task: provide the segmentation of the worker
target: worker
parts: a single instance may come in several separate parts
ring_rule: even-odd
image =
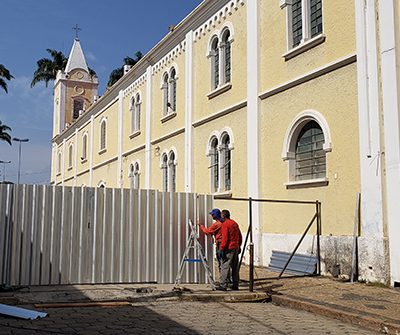
[[[218,252],[219,256],[222,260],[220,285],[214,289],[219,290],[226,291],[229,280],[229,273],[231,270],[232,278],[232,290],[239,290],[239,258],[238,256],[241,251],[242,237],[238,224],[230,218],[230,212],[227,210],[222,210],[221,215],[222,221],[221,232],[222,238]]]
[[[205,227],[205,226],[198,223],[200,229],[204,234],[213,236],[214,237],[214,241],[218,264],[219,273],[221,273],[221,267],[222,261],[220,257],[219,256],[218,252],[222,237],[221,232],[222,219],[221,218],[221,211],[217,208],[213,208],[209,213],[214,221],[214,223],[209,227]]]

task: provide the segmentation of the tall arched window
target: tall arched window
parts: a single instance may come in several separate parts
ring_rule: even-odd
[[[176,112],[176,72],[175,68],[172,68],[170,73],[169,84],[169,97],[170,101],[169,102],[169,106],[171,110],[171,112]]]
[[[57,173],[61,173],[62,161],[62,156],[61,152],[58,153],[57,164]]]
[[[82,152],[81,161],[85,161],[87,158],[87,134],[85,133],[82,138]]]
[[[299,134],[296,143],[295,166],[295,181],[309,180],[323,178],[326,176],[326,154],[323,148],[323,145],[325,141],[323,131],[317,122],[313,121],[310,121],[304,125]]]
[[[214,192],[218,192],[219,188],[219,162],[218,143],[218,139],[215,137],[211,139],[209,154],[210,158],[210,162],[211,182],[211,190],[214,194]]]
[[[163,77],[162,92],[163,90],[163,116],[166,116],[169,112],[169,77],[168,73],[165,73]]]
[[[129,169],[130,187],[133,189],[139,189],[140,187],[140,167],[138,162],[134,162],[136,163],[130,165]]]
[[[210,61],[211,59],[211,71],[212,89],[216,89],[219,85],[219,49],[218,45],[219,41],[218,42],[218,37],[214,37],[211,44]]]
[[[230,34],[230,30],[226,29],[223,34],[222,38],[221,49],[223,57],[224,62],[223,67],[223,83],[225,84],[230,82],[231,80],[231,49]]]
[[[71,168],[73,164],[73,145],[71,144],[69,145],[68,156],[68,167]]]
[[[230,139],[229,135],[226,133],[222,136],[221,143],[221,169],[220,167],[222,178],[222,186],[221,188],[226,191],[231,190],[231,156]]]
[[[134,133],[136,128],[136,101],[134,96],[131,100],[131,105],[130,109],[131,113],[131,133]]]
[[[164,192],[167,192],[168,190],[168,158],[167,154],[164,153],[162,157],[162,166],[161,164],[162,172],[162,180],[163,186],[162,188]]]
[[[106,148],[106,139],[107,133],[106,135],[107,129],[107,123],[106,119],[104,119],[101,121],[100,132],[100,150],[105,150]]]
[[[84,100],[80,98],[75,98],[73,101],[73,118],[76,119],[79,117],[80,113],[80,111],[83,111],[84,107]]]
[[[169,179],[168,183],[169,187],[168,191],[173,192],[177,191],[176,190],[176,169],[175,154],[172,150],[169,154],[168,167],[168,179]]]
[[[135,113],[134,117],[135,119],[135,124],[134,131],[139,131],[140,129],[140,125],[141,107],[141,99],[139,94],[136,95]]]

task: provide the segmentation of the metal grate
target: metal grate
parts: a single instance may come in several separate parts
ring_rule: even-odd
[[[296,172],[295,181],[316,179],[325,177],[326,173],[326,157],[325,152],[323,149],[324,137],[321,127],[314,121],[309,121],[304,127],[300,133],[297,141],[296,150]]]
[[[231,43],[228,41],[229,35],[225,43],[225,82],[227,83],[231,81]]]
[[[311,37],[313,37],[321,33],[322,33],[322,0],[310,0],[311,26]]]
[[[292,29],[293,43],[293,47],[294,47],[300,44],[303,36],[302,35],[302,0],[294,0],[292,4]]]

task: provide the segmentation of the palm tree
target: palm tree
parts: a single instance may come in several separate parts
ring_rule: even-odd
[[[122,76],[123,78],[124,66],[117,68],[112,71],[109,77],[109,80],[107,84],[107,87],[112,87],[110,86],[114,85]],[[143,56],[142,52],[138,51],[135,54],[135,58],[132,58],[128,56],[126,56],[123,60],[124,65],[127,65],[134,66]]]
[[[11,128],[4,124],[0,121],[0,140],[9,143],[10,145],[12,144],[11,139],[11,137],[9,133],[8,135],[8,131],[11,131]]]
[[[54,49],[46,49],[50,55],[52,59],[44,58],[40,59],[37,63],[37,69],[35,70],[33,79],[31,83],[31,87],[34,87],[39,81],[44,81],[47,88],[49,82],[55,80],[59,70],[63,71],[67,65],[68,59],[62,52]],[[96,72],[89,68],[89,73],[92,77],[96,76]]]
[[[6,93],[8,93],[7,86],[7,84],[5,80],[10,80],[13,78],[14,78],[10,73],[10,72],[4,65],[0,64],[0,87],[5,90]]]

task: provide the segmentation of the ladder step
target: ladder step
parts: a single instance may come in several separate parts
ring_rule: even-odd
[[[203,260],[199,259],[188,259],[188,258],[183,261],[188,262],[203,262]]]

